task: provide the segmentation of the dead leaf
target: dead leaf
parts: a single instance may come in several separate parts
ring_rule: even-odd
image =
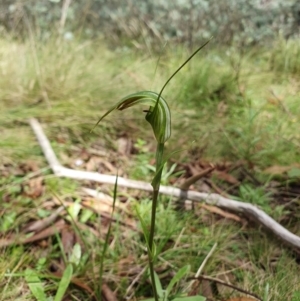
[[[102,287],[102,293],[103,297],[107,300],[105,301],[118,301],[115,295],[112,291],[108,286],[107,284],[103,284]]]
[[[230,184],[237,185],[240,183],[235,177],[223,171],[220,171],[216,170],[213,172],[213,176]]]
[[[128,257],[120,259],[118,263],[118,275],[122,277],[131,275],[135,275],[139,273],[140,272],[142,268],[136,264],[136,259],[133,255],[129,255]]]
[[[88,171],[95,171],[103,173],[108,172],[115,174],[117,173],[117,170],[107,159],[99,157],[93,156],[92,156],[85,165],[85,169]]]
[[[268,168],[263,171],[265,173],[272,175],[281,175],[290,171],[291,169],[296,168],[300,168],[300,164],[293,164],[295,165],[287,166],[283,166],[275,165]]]
[[[44,190],[43,183],[43,177],[39,177],[28,180],[28,184],[25,187],[25,194],[29,197],[33,198],[34,199],[39,197],[43,194]]]
[[[76,237],[74,231],[69,227],[64,227],[61,232],[61,241],[63,248],[64,251],[66,255],[70,255],[72,251],[74,245],[76,241]]]
[[[193,176],[197,174],[203,170],[202,168],[197,165],[192,164],[188,164],[187,166],[188,172],[189,172],[191,176]]]
[[[65,144],[69,139],[69,137],[67,135],[59,134],[58,135],[57,134],[55,138],[56,142],[58,142],[60,144]]]
[[[213,291],[211,287],[211,285],[210,281],[206,280],[202,280],[201,282],[200,289],[201,295],[207,298],[208,299],[212,299],[214,298]],[[198,295],[199,292],[196,292],[198,293],[194,295]]]
[[[39,170],[39,169],[38,165],[36,161],[29,160],[24,163],[21,163],[20,166],[19,166],[22,171],[26,174],[30,172],[35,172]]]
[[[268,96],[270,97],[266,97],[268,98],[266,99],[268,103],[269,103],[276,106],[278,105],[278,100],[274,97]]]
[[[114,174],[114,175],[118,173],[117,167],[116,169],[115,166],[108,161],[104,160],[103,163],[104,166],[108,169],[110,173]]]
[[[84,148],[80,150],[80,152],[79,156],[81,160],[86,161],[90,158],[90,153]]]
[[[112,205],[113,204],[108,204],[104,202],[101,202],[101,201],[88,198],[84,200],[82,200],[81,204],[86,207],[93,210],[95,212],[99,214],[106,213],[107,213],[111,214],[113,210]]]
[[[25,239],[23,243],[28,243],[43,239],[54,235],[57,233],[61,232],[63,228],[64,228],[66,224],[64,220],[60,219],[62,220],[57,221],[54,225],[52,225],[44,230],[33,236],[26,239]]]
[[[89,148],[89,153],[92,155],[103,157],[107,157],[109,156],[107,151],[106,151],[104,147],[102,148],[104,149],[99,149]]]
[[[120,155],[129,156],[131,154],[132,146],[132,140],[127,137],[121,137],[117,139],[117,143],[118,153],[122,154]]]
[[[98,202],[103,203],[112,207],[113,203],[113,198],[110,196],[106,194],[99,191],[87,188],[82,188],[82,191],[86,194],[95,198],[96,199],[85,198],[85,200],[89,200],[93,202]],[[121,202],[116,202],[115,204],[115,208],[120,208],[118,209],[126,210],[126,204],[125,204]],[[88,203],[85,205],[89,205]]]
[[[25,227],[24,231],[25,233],[30,232],[38,232],[44,229],[48,226],[54,222],[59,215],[64,209],[63,205],[54,212],[49,216],[41,220],[36,221],[34,222],[30,225],[26,227]]]
[[[64,220],[60,220],[55,223],[55,224],[36,234],[32,236],[27,238],[24,236],[16,235],[8,239],[0,239],[0,248],[1,248],[16,244],[25,244],[41,240],[54,235],[57,233],[61,232],[61,231],[65,226],[65,222]]]
[[[99,166],[105,159],[94,156],[92,156],[88,161],[85,166],[86,170],[89,171],[98,171],[99,167]]]
[[[209,179],[206,179],[206,182],[210,185],[213,190],[224,197],[227,197],[228,199],[228,197],[227,193],[217,186],[214,182]]]
[[[207,210],[211,212],[222,216],[226,218],[234,220],[238,222],[240,222],[243,220],[238,216],[234,214],[230,213],[229,213],[215,206],[208,205],[204,204],[200,204],[201,207],[206,209]]]
[[[213,167],[214,165],[212,162],[201,159],[201,161],[199,161],[198,165],[203,169],[210,168],[208,167]]]

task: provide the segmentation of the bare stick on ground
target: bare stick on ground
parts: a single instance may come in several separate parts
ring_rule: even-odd
[[[260,301],[262,301],[262,298],[261,298],[257,295],[253,293],[243,289],[231,284],[216,278],[211,277],[203,275],[200,275],[191,279],[202,280],[206,280],[218,283],[228,287],[233,288],[233,289],[243,293],[251,296],[255,298]],[[241,299],[242,301],[242,298]]]
[[[249,203],[240,202],[235,200],[229,199],[217,194],[211,194],[189,190],[185,191],[178,188],[167,186],[160,186],[160,193],[182,199],[198,202],[202,202],[235,212],[235,213],[239,213],[265,227],[284,242],[300,250],[300,237],[290,232],[278,223],[263,211],[255,206]],[[51,146],[49,141],[45,135],[41,126],[37,120],[32,118],[29,122],[34,132],[46,158],[54,174],[59,177],[65,177],[80,180],[88,180],[98,182],[104,184],[109,184],[114,185],[116,180],[115,176],[91,172],[75,170],[64,167],[60,164]],[[118,176],[118,186],[142,190],[152,192],[152,187],[149,183],[127,179]]]

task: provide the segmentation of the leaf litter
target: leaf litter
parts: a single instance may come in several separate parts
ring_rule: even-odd
[[[54,195],[51,199],[46,195],[47,189],[45,185],[44,176],[39,175],[39,166],[32,161],[18,166],[4,165],[0,167],[1,174],[6,177],[10,174],[25,179],[21,184],[19,192],[12,192],[6,191],[5,196],[6,202],[17,196],[24,196],[32,201],[37,200],[43,200],[50,215],[41,219],[29,219],[22,226],[22,232],[17,234],[9,233],[1,233],[0,246],[2,248],[17,244],[33,244],[41,241],[45,241],[44,247],[50,247],[48,239],[60,235],[64,253],[68,255],[77,242],[83,244],[71,226],[70,221],[66,219],[68,215],[66,211],[73,203],[75,199],[63,198],[58,201]],[[245,181],[251,181],[256,184],[252,177],[243,173],[243,168],[248,169],[247,162],[224,162],[218,164],[197,159],[196,161],[185,164],[178,162],[175,172],[179,170],[185,170],[184,175],[172,180],[178,187],[195,175],[204,173],[196,182],[191,184],[192,189],[210,192],[236,195],[238,187]],[[117,150],[108,156],[106,151],[99,146],[91,148],[91,152],[86,148],[77,147],[77,153],[69,156],[68,163],[81,159],[83,163],[77,166],[74,162],[71,166],[90,171],[98,171],[109,174],[114,174],[127,169],[125,165],[129,162],[128,157],[132,158],[134,150],[130,138],[122,136],[117,141]],[[80,196],[80,212],[86,208],[103,217],[101,235],[105,235],[105,220],[112,220],[122,226],[124,230],[122,235],[123,239],[130,236],[130,231],[138,232],[136,221],[130,212],[130,203],[127,203],[125,189],[123,196],[123,201],[116,204],[117,209],[122,215],[122,219],[111,217],[112,209],[112,198],[102,191],[111,191],[103,185],[99,187],[94,183],[85,183],[88,188],[98,189],[98,195],[91,197],[83,188],[82,192],[78,191],[75,197]],[[296,206],[296,201],[300,188],[299,180],[286,184],[279,182],[271,187],[272,182],[265,189],[272,189],[273,201],[277,206],[279,197],[284,195],[284,202],[290,206]],[[205,209],[208,214],[216,214],[219,220],[226,218],[244,224],[243,219],[237,215],[228,212],[214,206],[198,204],[193,212],[202,216]],[[135,258],[126,257],[119,261],[119,277],[124,277],[124,272],[132,279],[142,271],[143,267],[138,265]],[[99,237],[99,228],[97,223],[87,222],[83,224],[76,220],[76,222],[82,231],[90,231],[95,237]],[[86,291],[91,295],[93,291],[85,282],[78,278],[73,277],[71,282]],[[286,174],[293,167],[284,167],[280,168],[275,166],[264,172],[274,174]],[[116,300],[116,296],[105,283],[101,290],[107,300]],[[228,301],[247,300],[255,300],[241,297],[228,299]],[[210,298],[212,293],[205,283],[201,290],[207,291]],[[137,191],[131,197],[139,199],[141,193]],[[26,179],[32,172],[38,174],[32,178]],[[65,262],[61,260],[59,265],[62,269]],[[128,260],[129,267],[122,267]],[[122,166],[121,170],[116,166],[116,162]],[[58,278],[61,272],[53,272]],[[293,216],[288,216],[290,221]],[[120,188],[120,196],[123,193]]]

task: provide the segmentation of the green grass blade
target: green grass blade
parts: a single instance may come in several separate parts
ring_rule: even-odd
[[[102,300],[101,291],[103,278],[104,262],[105,256],[109,243],[109,237],[110,237],[112,221],[110,221],[107,233],[106,232],[105,240],[100,261],[99,278],[99,286],[97,291],[99,292],[99,297],[98,295],[99,300]],[[111,216],[113,217],[113,216],[115,209],[115,205],[117,196],[118,178],[118,174],[117,174],[115,183],[114,187],[113,198],[113,203]]]
[[[161,282],[156,272],[154,270],[154,275],[156,287],[157,293],[160,299],[161,298],[162,298],[164,294],[164,290],[163,290]]]
[[[68,288],[72,278],[73,274],[73,266],[70,262],[70,264],[68,264],[64,272],[60,281],[56,295],[54,301],[62,301],[66,291]]]
[[[190,266],[188,265],[183,267],[175,274],[175,275],[171,280],[168,286],[167,287],[166,291],[167,295],[169,295],[175,284],[179,282],[183,277],[185,277],[190,270]]]
[[[146,247],[147,245],[148,252],[152,253],[149,246],[149,232],[148,227],[143,218],[138,210],[139,209],[136,209],[136,213],[141,224],[143,234],[146,242]]]
[[[25,279],[32,294],[38,301],[47,301],[47,297],[46,297],[43,285],[40,279],[35,271],[30,269],[27,269],[25,272]]]
[[[264,296],[263,301],[268,301],[269,291],[269,283],[267,283],[265,287],[264,294]]]

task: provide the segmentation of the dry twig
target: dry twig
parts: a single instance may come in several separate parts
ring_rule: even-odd
[[[167,186],[160,186],[160,193],[182,199],[198,202],[204,202],[208,204],[213,205],[238,213],[242,214],[246,217],[251,219],[262,225],[286,243],[300,250],[300,237],[292,233],[278,223],[263,211],[250,203],[245,203],[230,199],[214,193],[211,194],[189,190],[185,191],[178,188]],[[104,184],[109,184],[114,185],[116,181],[116,177],[111,175],[75,170],[63,167],[59,162],[52,148],[39,123],[36,119],[30,119],[30,124],[34,132],[48,162],[52,170],[56,176],[70,178],[80,180],[88,180],[98,182]],[[118,186],[142,190],[152,192],[152,186],[148,183],[140,181],[131,180],[120,177],[118,177]]]
[[[228,287],[232,288],[238,291],[251,296],[257,299],[258,300],[262,301],[262,298],[261,298],[257,295],[241,288],[235,286],[231,284],[216,278],[211,277],[203,275],[200,275],[197,277],[190,278],[195,280],[196,279],[201,280],[201,279],[210,281],[221,284]]]

